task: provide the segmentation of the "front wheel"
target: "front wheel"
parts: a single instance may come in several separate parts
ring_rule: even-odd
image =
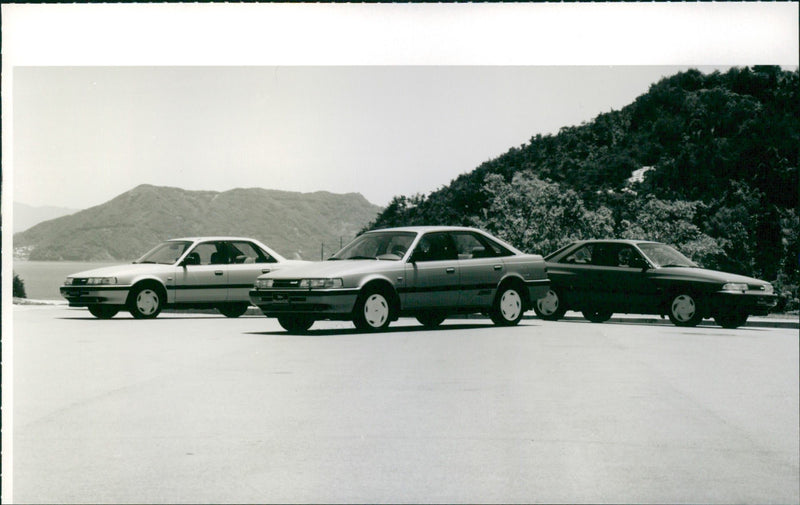
[[[588,309],[582,311],[583,316],[588,320],[593,323],[602,323],[607,321],[611,318],[613,314],[611,311],[600,309]]]
[[[677,326],[686,327],[693,327],[698,325],[702,319],[702,313],[700,304],[696,296],[688,293],[680,293],[670,299],[668,315],[671,322]]]
[[[717,324],[727,329],[735,329],[745,324],[749,316],[748,314],[732,310],[730,311],[724,311],[714,315],[714,319]]]
[[[163,301],[159,290],[150,285],[135,287],[129,296],[128,303],[128,310],[134,318],[141,319],[151,319],[156,317],[160,312],[163,306]]]
[[[538,299],[534,305],[534,310],[538,317],[545,320],[555,321],[563,317],[567,310],[563,300],[559,293],[551,288],[543,298]]]
[[[514,286],[505,286],[498,294],[495,300],[493,308],[490,314],[491,319],[497,326],[512,326],[517,325],[522,318],[523,314],[523,299],[518,289]]]
[[[308,330],[314,324],[314,319],[300,316],[284,316],[278,318],[279,324],[286,330],[291,333],[302,333]]]
[[[217,309],[220,313],[226,317],[231,318],[236,318],[246,313],[250,305],[246,303],[231,303],[218,306]]]
[[[390,297],[385,291],[378,289],[371,289],[362,293],[357,300],[354,313],[353,321],[357,329],[365,331],[374,331],[386,329],[391,321],[392,309],[389,301]]]
[[[120,308],[116,306],[102,305],[89,305],[88,308],[89,312],[94,316],[99,319],[108,319],[112,318],[119,312]]]

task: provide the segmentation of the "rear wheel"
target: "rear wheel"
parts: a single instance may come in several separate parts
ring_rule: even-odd
[[[246,303],[229,303],[222,305],[218,306],[217,309],[220,313],[226,317],[231,318],[236,318],[246,313],[250,305]]]
[[[314,324],[314,319],[312,318],[300,316],[283,316],[278,318],[279,324],[286,330],[291,333],[302,333],[308,330]]]
[[[446,319],[447,315],[441,312],[432,311],[418,314],[416,318],[420,323],[426,327],[437,327]]]
[[[143,284],[135,287],[128,297],[128,309],[134,318],[141,319],[148,319],[155,318],[160,312],[163,307],[164,302],[161,290],[151,284]]]
[[[108,319],[112,318],[119,312],[120,308],[116,306],[102,305],[91,305],[87,307],[90,313],[97,318],[102,319]]]
[[[534,307],[535,314],[542,319],[554,321],[563,317],[566,311],[566,307],[561,296],[557,290],[550,289],[545,297],[541,298],[535,302]]]
[[[721,313],[715,314],[714,319],[716,323],[724,328],[731,329],[737,328],[745,324],[749,316],[747,313],[738,312],[734,310],[719,312]]]
[[[702,308],[698,299],[695,295],[686,292],[679,293],[670,299],[668,315],[671,322],[677,326],[686,327],[693,327],[699,324],[702,319]]]
[[[609,320],[613,314],[611,311],[600,309],[588,309],[582,311],[583,316],[588,320],[593,323],[601,323],[605,322]]]
[[[518,288],[512,284],[501,289],[496,298],[494,304],[493,309],[490,315],[491,320],[498,326],[510,326],[517,325],[522,318],[523,314],[523,299]]]
[[[372,288],[364,291],[359,297],[356,303],[353,321],[355,325],[359,330],[371,331],[387,329],[392,318],[392,307],[390,303],[390,296],[385,290],[378,288]]]

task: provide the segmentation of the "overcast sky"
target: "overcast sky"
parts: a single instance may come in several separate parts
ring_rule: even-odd
[[[482,18],[464,10],[431,9],[418,25],[408,24],[415,13],[401,10],[382,28],[376,25],[376,6],[365,7],[370,37],[354,43],[348,37],[363,27],[357,15],[351,30],[336,29],[334,37],[325,37],[328,23],[308,22],[316,28],[310,47],[301,44],[302,34],[283,32],[271,39],[247,18],[238,18],[243,30],[256,30],[256,39],[217,38],[218,44],[203,46],[210,33],[202,30],[208,18],[200,15],[200,29],[177,29],[168,21],[180,13],[165,10],[164,25],[136,31],[136,42],[113,29],[120,16],[103,17],[105,24],[84,25],[89,32],[100,30],[99,36],[64,52],[62,44],[85,33],[64,19],[51,30],[73,29],[47,46],[15,60],[13,51],[30,40],[12,31],[13,95],[6,94],[8,73],[4,38],[4,171],[13,170],[13,200],[27,204],[85,208],[100,204],[142,183],[207,190],[255,187],[296,191],[358,192],[377,205],[386,205],[393,196],[430,192],[538,134],[549,134],[627,105],[661,78],[692,67],[707,71],[760,63],[797,64],[769,45],[754,58],[749,47],[731,55],[725,36],[747,43],[749,37],[764,39],[735,25],[740,20],[752,28],[765,18],[773,44],[797,43],[796,28],[783,38],[774,35],[776,26],[770,9],[760,17],[737,11],[713,11],[707,21],[685,28],[691,16],[675,15],[678,32],[662,14],[658,26],[628,18],[627,36],[614,46],[636,52],[656,38],[681,36],[648,57],[621,58],[597,53],[596,19],[579,33],[585,38],[563,58],[564,65],[554,66],[551,54],[566,47],[572,25],[587,22],[570,7],[553,19],[566,23],[560,31],[549,32],[548,47],[532,35],[519,34],[536,27],[493,7]],[[715,35],[712,53],[696,41],[676,59],[672,53],[687,37]],[[13,156],[6,156],[7,113],[12,109]],[[611,37],[621,29],[616,16],[603,22],[603,33]],[[549,11],[522,15],[544,30]],[[13,28],[29,21],[18,11],[12,11]],[[265,18],[276,31],[281,18],[274,10]],[[150,15],[130,22],[152,25],[159,17]],[[439,40],[437,28],[443,25],[453,37]],[[487,23],[495,37],[483,37],[482,23]],[[714,28],[716,19],[724,20],[722,35]],[[385,49],[384,60],[378,59],[374,47]],[[49,15],[35,27],[48,29]],[[124,48],[109,54],[109,42]],[[338,43],[343,51],[326,53]],[[292,13],[285,25],[298,22]],[[492,40],[501,44],[491,54]],[[233,41],[228,53],[218,51]],[[9,17],[4,9],[4,33]],[[84,55],[98,51],[96,60]],[[453,19],[464,21],[456,30]],[[204,59],[203,48],[213,54]]]

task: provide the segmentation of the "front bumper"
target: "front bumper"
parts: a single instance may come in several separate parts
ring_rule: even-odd
[[[131,286],[90,286],[86,285],[78,286],[69,286],[65,285],[60,287],[60,294],[67,300],[70,307],[83,307],[100,304],[107,305],[125,305],[130,287]]]
[[[358,296],[358,289],[322,289],[318,290],[300,289],[295,290],[281,289],[254,289],[249,292],[249,297],[252,304],[259,307],[267,317],[277,317],[288,314],[314,315],[316,319],[350,318]]]
[[[771,309],[775,307],[778,301],[778,296],[774,294],[764,294],[756,292],[734,293],[736,292],[717,292],[710,298],[709,307],[711,314],[726,311],[734,311],[748,314],[749,315],[765,315],[769,313]]]

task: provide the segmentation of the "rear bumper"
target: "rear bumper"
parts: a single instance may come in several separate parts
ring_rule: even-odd
[[[83,307],[100,304],[109,305],[124,305],[126,302],[130,286],[60,286],[60,293],[68,302],[69,306],[74,307]]]

